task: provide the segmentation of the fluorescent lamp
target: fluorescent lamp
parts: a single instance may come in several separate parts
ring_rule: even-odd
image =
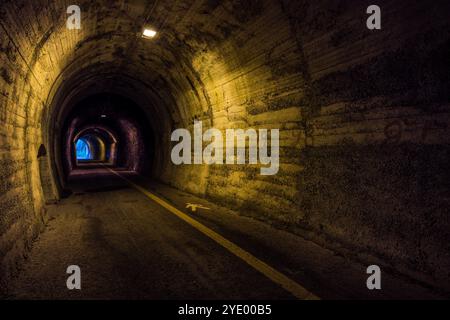
[[[146,38],[152,38],[156,36],[157,32],[151,29],[146,29],[148,28],[144,29],[143,33],[143,37]]]

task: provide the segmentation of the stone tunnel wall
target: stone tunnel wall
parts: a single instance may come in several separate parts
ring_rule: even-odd
[[[283,1],[281,5],[273,3],[260,8],[257,1],[241,18],[247,21],[247,28],[193,59],[202,86],[198,94],[205,94],[211,116],[198,113],[192,116],[216,128],[280,128],[281,166],[277,176],[262,176],[254,166],[211,165],[170,168],[164,180],[179,188],[201,195],[239,211],[298,233],[355,258],[400,270],[421,281],[448,288],[450,258],[450,219],[448,214],[449,170],[449,71],[450,37],[448,25],[448,3],[442,2],[431,8],[428,3],[418,1],[408,6],[398,1],[381,1],[383,31],[370,31],[366,27],[368,1],[353,2],[337,1]]]
[[[46,219],[45,201],[41,181],[52,181],[50,169],[44,168],[43,161],[49,166],[48,157],[38,159],[39,149],[42,144],[47,149],[42,127],[43,113],[51,86],[60,71],[64,50],[70,50],[69,46],[63,48],[61,41],[56,42],[53,33],[56,26],[50,16],[45,17],[46,12],[37,3],[25,5],[24,2],[14,2],[4,1],[0,8],[0,175],[0,293],[9,277],[15,273],[26,255],[34,240],[43,229]],[[46,191],[54,187],[46,185]],[[48,198],[54,199],[56,195],[52,194]],[[66,9],[61,8],[61,17]],[[30,19],[19,18],[19,12],[21,17],[30,17]],[[48,50],[49,43],[54,50]]]
[[[113,63],[117,72],[121,68],[150,87],[156,87],[162,101],[169,105],[172,118],[166,120],[173,128],[191,126],[194,119],[203,120],[206,127],[227,128],[280,128],[281,166],[276,176],[261,176],[255,166],[173,166],[168,163],[158,176],[167,183],[311,238],[341,252],[356,252],[359,258],[380,261],[426,282],[445,287],[450,263],[448,199],[449,119],[449,68],[450,40],[446,1],[435,1],[431,7],[427,1],[377,1],[382,8],[382,31],[370,31],[365,28],[367,1],[258,1],[196,1],[174,9],[169,3],[154,10],[166,23],[167,32],[157,45],[143,44],[124,50],[123,42],[132,30],[130,21],[121,25],[117,17],[125,17],[127,1],[112,4],[108,1],[83,1],[89,25],[79,32],[65,29],[65,1],[55,1],[47,8],[47,1],[4,1],[0,11],[0,177],[0,282],[14,272],[46,219],[37,154],[41,144],[48,144],[48,115],[52,92],[62,83],[70,83],[60,74],[81,67],[98,76]],[[167,148],[170,132],[164,132]],[[139,10],[133,7],[127,14],[131,15]],[[117,91],[132,90],[123,86]],[[21,16],[37,19],[17,19]]]
[[[309,84],[310,96],[305,100],[306,147],[299,157],[304,170],[298,181],[299,198],[297,202],[303,215],[299,223],[334,240],[343,240],[346,246],[369,252],[398,269],[411,268],[420,273],[416,278],[438,284],[449,289],[450,243],[450,219],[448,214],[450,135],[449,75],[450,59],[444,58],[450,54],[449,3],[442,1],[431,7],[425,2],[417,1],[408,6],[392,1],[383,6],[383,28],[387,33],[372,32],[361,27],[359,16],[367,3],[361,3],[354,8],[359,13],[341,14],[335,19],[336,12],[348,12],[349,8],[328,0],[328,10],[302,6],[289,12],[306,11],[322,18],[317,20],[301,19],[295,30],[301,39],[309,70]]]

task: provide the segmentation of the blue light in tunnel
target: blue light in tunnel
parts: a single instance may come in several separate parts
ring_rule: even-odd
[[[76,145],[76,156],[77,160],[92,160],[92,156],[91,152],[90,147],[86,140],[82,138],[81,138],[77,140]]]

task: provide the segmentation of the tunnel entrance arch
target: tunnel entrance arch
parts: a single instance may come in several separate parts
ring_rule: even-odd
[[[116,135],[106,128],[96,126],[94,127],[88,127],[81,130],[73,137],[73,139],[70,152],[76,166],[79,166],[93,164],[114,165],[117,160],[117,145],[118,143]]]
[[[75,147],[76,157],[77,161],[84,160],[93,160],[94,158],[92,150],[92,147],[89,140],[84,137],[80,137],[79,139],[75,141]]]
[[[40,180],[41,184],[44,201],[47,204],[55,203],[57,200],[54,190],[53,186],[51,173],[50,168],[49,160],[46,147],[42,143],[38,150],[37,158],[38,160]]]
[[[182,119],[178,109],[170,110],[177,105],[172,95],[161,96],[159,92],[142,79],[128,73],[113,73],[103,67],[93,72],[91,68],[75,69],[69,68],[58,76],[47,99],[47,106],[42,125],[43,135],[48,146],[52,177],[58,197],[64,197],[68,188],[68,178],[73,167],[70,163],[75,164],[75,160],[70,153],[73,136],[80,128],[102,124],[117,133],[117,157],[115,166],[136,171],[145,176],[159,178],[167,167],[170,154],[169,149],[164,147],[168,142],[167,133],[173,129],[174,119]],[[63,77],[71,81],[62,81]],[[114,83],[109,82],[113,77]]]

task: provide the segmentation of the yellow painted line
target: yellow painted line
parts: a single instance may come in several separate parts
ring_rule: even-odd
[[[296,282],[259,259],[253,255],[209,228],[189,216],[159,197],[140,186],[132,182],[118,173],[108,168],[112,172],[124,180],[136,189],[141,192],[149,198],[163,207],[193,227],[210,238],[233,254],[238,257],[258,271],[274,282],[279,285],[299,299],[304,300],[319,300],[320,298],[313,294]]]

